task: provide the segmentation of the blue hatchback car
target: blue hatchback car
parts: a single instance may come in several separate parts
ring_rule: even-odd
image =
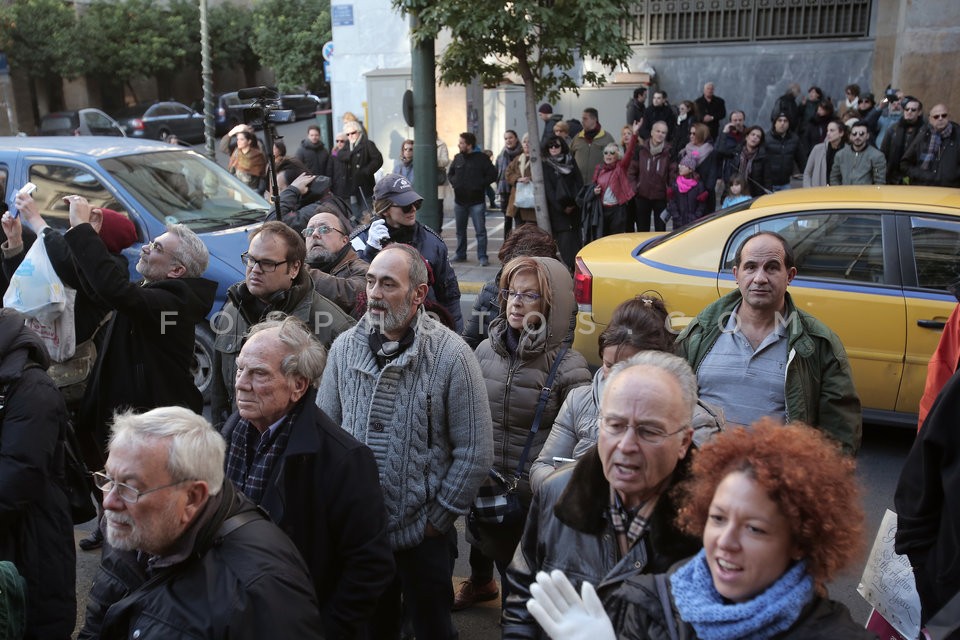
[[[211,314],[218,312],[223,305],[228,287],[245,277],[240,255],[248,246],[248,233],[260,225],[268,209],[267,202],[218,165],[190,149],[165,143],[125,138],[97,137],[0,137],[0,194],[11,209],[17,190],[28,181],[38,186],[34,196],[46,221],[53,227],[65,228],[69,226],[67,206],[61,201],[65,195],[82,194],[93,206],[113,209],[129,216],[136,226],[139,242],[123,252],[129,262],[132,279],[141,279],[135,268],[142,245],[165,232],[166,224],[184,223],[202,238],[210,253],[210,264],[204,276],[218,283],[217,298]],[[194,370],[196,385],[208,397],[212,376],[213,334],[208,324],[197,325]]]

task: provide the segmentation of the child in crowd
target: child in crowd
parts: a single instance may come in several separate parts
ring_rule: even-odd
[[[667,209],[673,222],[673,230],[685,227],[705,214],[705,203],[709,195],[696,172],[696,157],[692,154],[687,154],[680,162],[678,168],[679,173],[672,187],[668,191],[668,200]]]
[[[744,179],[740,175],[734,174],[729,180],[727,185],[726,194],[722,203],[721,208],[726,208],[751,199],[750,195],[744,193],[745,187]]]

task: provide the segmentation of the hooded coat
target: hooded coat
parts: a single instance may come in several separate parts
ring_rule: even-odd
[[[510,353],[506,344],[506,332],[510,330],[506,317],[507,302],[501,300],[499,316],[491,322],[488,338],[481,343],[476,352],[487,388],[493,427],[494,462],[492,467],[508,478],[515,474],[535,414],[539,396],[562,345],[569,335],[572,317],[577,310],[571,277],[563,264],[553,258],[534,258],[546,271],[548,286],[554,297],[544,323],[532,330],[522,329],[519,336],[519,345],[514,355]],[[521,503],[527,508],[532,498],[529,477],[530,466],[537,456],[570,389],[589,384],[591,377],[585,358],[576,351],[568,350],[559,366],[544,408],[538,432],[533,438],[519,487]],[[522,525],[510,532],[499,526],[479,524],[473,531],[480,546],[488,556],[508,562],[522,532]]]
[[[76,621],[75,572],[76,563],[72,521],[63,484],[64,438],[68,417],[63,397],[45,371],[51,362],[38,335],[25,327],[23,315],[6,309],[0,321],[0,404],[0,478],[0,560],[12,561],[26,580],[27,600],[26,639],[64,639],[70,637]]]

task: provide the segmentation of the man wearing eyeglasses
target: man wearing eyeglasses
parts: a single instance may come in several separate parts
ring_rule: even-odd
[[[903,100],[902,116],[887,131],[883,137],[880,148],[886,159],[886,184],[902,184],[904,175],[900,168],[900,164],[905,152],[909,147],[924,124],[921,101],[911,96],[907,96]]]
[[[289,538],[224,478],[224,440],[203,417],[181,407],[163,407],[138,415],[131,412],[115,416],[106,467],[93,477],[103,494],[106,547],[88,599],[86,617],[79,638],[204,638],[208,639],[321,638],[322,631],[314,589],[301,556]]]
[[[905,153],[900,166],[901,170],[906,176],[905,182],[912,185],[923,185],[953,187],[960,187],[960,125],[950,120],[946,105],[938,104],[930,109],[929,120],[921,129]]]
[[[313,281],[315,291],[339,305],[347,313],[352,315],[357,303],[357,294],[365,289],[365,277],[369,264],[359,257],[349,241],[349,231],[345,219],[329,211],[322,211],[312,216],[303,232],[306,242],[308,273]]]
[[[868,123],[858,119],[849,129],[849,144],[838,151],[835,156],[829,179],[829,186],[846,185],[858,185],[885,184],[886,178],[886,160],[882,152],[875,147],[869,144],[870,134]]]
[[[273,311],[295,316],[305,323],[320,343],[327,349],[339,334],[353,326],[354,322],[337,304],[316,292],[312,280],[304,266],[306,251],[303,237],[284,223],[270,220],[251,233],[249,247],[241,256],[245,265],[245,280],[229,287],[225,306],[213,319],[212,324],[215,334],[211,410],[212,421],[219,426],[235,409],[234,386],[237,358],[249,327],[261,322]]]
[[[692,417],[697,403],[697,382],[688,364],[681,359],[665,352],[646,351],[615,366],[605,384],[600,403],[597,445],[581,458],[552,474],[535,494],[521,542],[506,575],[508,594],[502,616],[504,639],[538,637],[538,625],[525,607],[537,572],[560,569],[575,576],[577,589],[584,580],[596,585],[601,599],[636,575],[662,572],[681,559],[694,554],[701,545],[698,539],[680,533],[673,522],[679,507],[670,496],[670,489],[688,474],[688,455],[693,439]]]
[[[103,219],[101,211],[94,208],[80,195],[67,196],[71,228],[64,236],[88,289],[87,293],[114,310],[113,317],[104,329],[104,341],[83,402],[83,422],[97,428],[97,440],[106,443],[106,426],[118,408],[151,409],[160,406],[183,406],[199,413],[203,408],[203,399],[196,387],[191,369],[194,356],[194,338],[197,323],[203,322],[215,299],[217,282],[201,277],[208,265],[209,254],[202,240],[184,224],[170,225],[165,233],[143,245],[135,269],[144,277],[141,283],[130,282],[127,270],[117,264],[99,235]]]

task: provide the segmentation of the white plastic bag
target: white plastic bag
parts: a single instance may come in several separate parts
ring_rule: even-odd
[[[9,286],[3,298],[4,307],[13,308],[29,316],[50,322],[55,319],[65,310],[67,295],[63,284],[50,262],[43,240],[38,237],[11,278]]]
[[[56,273],[50,261],[42,238],[38,238],[34,243],[13,275],[3,299],[4,306],[16,309],[27,316],[26,325],[38,333],[44,343],[53,362],[64,362],[74,355],[76,348],[75,319],[74,320],[76,290],[65,286]]]
[[[534,186],[532,182],[517,182],[515,189],[515,193],[514,206],[517,208],[535,208]]]
[[[64,310],[52,320],[45,317],[38,318],[28,316],[25,325],[33,330],[39,335],[47,349],[49,356],[53,362],[62,363],[73,357],[76,351],[75,316],[75,306],[76,290],[69,287],[64,287],[67,298]]]

